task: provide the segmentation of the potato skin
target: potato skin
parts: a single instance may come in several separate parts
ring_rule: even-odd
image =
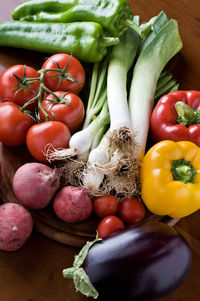
[[[22,206],[16,203],[6,203],[0,206],[0,249],[7,251],[15,251],[21,248],[26,242],[30,236],[33,228],[33,222],[30,212]]]
[[[32,163],[27,163],[18,168],[14,175],[13,179],[12,184],[13,191],[19,202],[23,204],[29,208],[36,209],[41,209],[47,206],[51,200],[54,194],[58,188],[60,184],[58,172],[56,169],[53,169],[48,166],[44,164],[40,163],[30,162]]]
[[[88,195],[87,196],[86,190],[85,188],[81,189],[73,186],[64,186],[55,196],[53,202],[53,207],[54,211],[59,218],[66,222],[72,223],[74,222],[78,222],[84,220],[86,220],[91,214],[93,209],[92,202]]]

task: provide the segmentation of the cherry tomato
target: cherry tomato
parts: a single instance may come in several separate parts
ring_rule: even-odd
[[[75,131],[79,128],[82,123],[84,119],[84,112],[85,114],[84,106],[82,101],[76,94],[72,93],[67,93],[62,91],[58,91],[54,93],[62,100],[58,103],[56,103],[51,100],[55,100],[55,97],[51,94],[50,94],[43,100],[42,100],[41,104],[43,108],[49,116],[49,120],[54,120],[62,122],[68,126],[71,132]],[[45,116],[40,108],[39,112],[41,120],[44,121],[46,120]]]
[[[79,60],[72,56],[68,54],[64,54],[62,53],[60,54],[56,54],[48,58],[44,63],[42,67],[42,69],[57,69],[61,68],[62,72],[52,71],[50,71],[45,74],[45,78],[44,82],[46,86],[47,87],[52,91],[60,90],[61,91],[66,91],[78,94],[83,88],[85,83],[85,71],[82,65]],[[73,78],[73,80],[71,79],[69,78]],[[62,79],[61,83],[60,79]]]
[[[98,236],[103,239],[104,238],[109,237],[109,236],[122,230],[126,227],[125,226],[122,220],[119,218],[115,216],[106,216],[108,217],[104,217],[100,222],[97,228]]]
[[[119,216],[128,224],[134,224],[141,221],[144,218],[145,214],[145,209],[143,204],[138,199],[134,198],[125,198],[123,199],[122,199],[119,205]]]
[[[0,104],[0,142],[8,146],[18,146],[24,143],[25,143],[26,137],[27,132],[31,126],[35,123],[34,119],[29,116],[21,111],[16,105],[10,102],[4,102]]]
[[[93,204],[93,208],[96,215],[102,218],[110,215],[115,215],[117,212],[119,204],[118,200],[115,196],[107,194],[108,195],[103,195],[95,198]]]
[[[38,78],[41,76],[40,75],[36,70],[31,67],[23,65],[13,65],[0,74],[0,100],[3,101],[11,101],[18,105],[18,106],[22,106],[31,99],[37,95],[39,88],[40,84],[39,80],[32,81],[27,84],[28,89],[24,84],[24,77],[31,78]],[[32,109],[36,107],[37,105],[37,101],[34,101],[33,103],[28,106],[27,105],[27,109]],[[18,81],[15,75],[16,75],[19,79]]]
[[[66,125],[60,122],[56,121],[47,121],[49,122],[45,122],[38,124],[33,125],[29,130],[26,137],[26,143],[29,151],[34,158],[39,161],[44,162],[48,161],[45,155],[47,149],[46,148],[49,144],[53,149],[60,148],[68,148],[69,146],[69,141],[71,137],[70,131]]]

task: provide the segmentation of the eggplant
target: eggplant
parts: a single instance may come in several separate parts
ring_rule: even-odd
[[[185,239],[173,228],[168,225],[158,221],[149,221],[151,222],[142,223],[124,230],[103,240],[89,244],[80,252],[80,256],[76,256],[73,268],[63,270],[64,277],[69,278],[74,278],[76,289],[80,289],[86,295],[96,298],[97,294],[94,294],[95,290],[98,292],[98,300],[105,301],[115,300],[120,301],[151,300],[162,297],[172,292],[179,287],[189,273],[192,262],[192,256],[190,248]],[[92,288],[93,294],[86,292]],[[91,282],[89,286],[87,280]],[[83,279],[85,274],[86,280]]]

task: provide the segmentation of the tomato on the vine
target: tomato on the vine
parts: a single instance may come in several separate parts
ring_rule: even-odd
[[[0,104],[0,142],[8,146],[17,146],[21,145],[25,143],[26,137],[27,132],[31,126],[33,126],[35,122],[33,118],[21,111],[16,105],[11,102],[4,102]]]
[[[26,82],[26,78],[34,79],[40,77],[40,74],[36,70],[31,67],[23,65],[13,65],[1,73],[0,78],[0,101],[11,101],[18,105],[18,106],[22,106],[37,95],[39,90],[40,84],[40,80],[35,80]],[[34,109],[37,105],[37,99],[26,108],[27,109]]]
[[[69,141],[71,137],[71,135],[70,131],[67,126],[63,123],[58,121],[46,121],[48,122],[44,122],[37,124],[33,125],[28,131],[26,138],[26,141],[27,147],[29,151],[34,158],[39,161],[44,162],[48,161],[45,154],[48,146],[52,149],[63,148],[68,148],[69,146]]]
[[[119,204],[118,200],[115,196],[108,194],[104,195],[103,195],[95,197],[93,204],[93,209],[96,215],[102,218],[111,215],[115,215],[117,212]]]
[[[139,222],[142,221],[145,215],[145,208],[143,204],[136,198],[126,198],[122,199],[119,205],[119,216],[128,224],[134,224]]]
[[[83,122],[84,118],[85,111],[83,103],[79,96],[73,93],[67,93],[63,91],[56,91],[55,94],[60,98],[60,102],[56,102],[55,97],[51,94],[49,94],[46,98],[42,100],[41,105],[45,112],[48,114],[49,120],[53,120],[62,122],[68,126],[71,132],[73,132],[77,130]],[[42,121],[45,121],[46,119],[44,114],[40,107],[39,112],[39,114]]]
[[[43,64],[42,69],[57,69],[57,71],[49,71],[45,73],[44,83],[46,87],[52,91],[56,91],[58,90],[62,91],[66,91],[78,94],[83,88],[85,83],[85,71],[80,61],[73,56],[66,54],[60,53],[52,56],[47,59]]]
[[[104,217],[100,222],[97,228],[98,236],[103,239],[104,238],[108,237],[113,234],[122,231],[125,227],[125,226],[122,220],[116,216],[106,216],[108,217]]]

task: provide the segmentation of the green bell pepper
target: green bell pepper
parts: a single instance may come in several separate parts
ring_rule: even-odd
[[[127,27],[131,27],[141,35],[142,33],[141,28],[135,24],[133,20],[133,16],[130,5],[126,0],[32,0],[21,4],[14,9],[12,13],[13,20],[21,20],[39,22],[45,22],[68,23],[80,21],[87,21],[96,22],[100,24],[110,33],[115,36],[120,36],[124,32]]]
[[[81,60],[87,62],[94,62],[101,61],[107,52],[107,47],[114,45],[119,43],[119,38],[115,37],[106,37],[103,29],[100,24],[93,22],[84,22],[62,23],[41,23],[18,21],[8,21],[0,23],[0,46],[6,46],[26,49],[36,51],[50,53],[69,53]]]

